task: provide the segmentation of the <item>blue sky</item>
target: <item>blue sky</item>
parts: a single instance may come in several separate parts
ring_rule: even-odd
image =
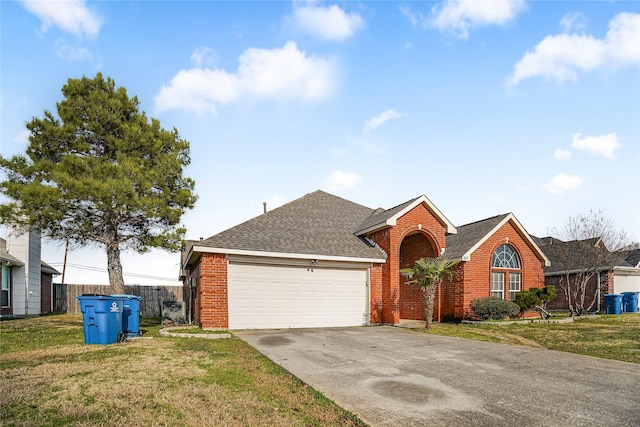
[[[205,238],[261,213],[263,200],[272,209],[318,188],[372,208],[389,208],[424,193],[454,224],[460,225],[511,211],[531,234],[543,236],[553,227],[561,228],[570,216],[601,209],[620,228],[640,240],[640,3],[633,1],[552,2],[495,0],[484,2],[357,2],[73,1],[1,1],[1,153],[4,157],[25,152],[28,135],[24,123],[46,109],[54,111],[67,79],[103,73],[140,100],[142,109],[191,142],[192,163],[185,173],[195,179],[199,199],[194,210],[183,216],[189,239]],[[122,259],[127,283],[162,284],[177,276],[179,255],[155,251],[142,256],[126,253]],[[106,257],[100,250],[72,249],[66,281],[72,283],[107,283]],[[64,251],[58,242],[44,242],[43,259],[61,270]]]

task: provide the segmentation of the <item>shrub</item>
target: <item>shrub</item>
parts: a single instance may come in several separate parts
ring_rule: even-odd
[[[515,316],[520,312],[520,306],[513,302],[504,300],[500,298],[491,296],[483,298],[475,299],[471,302],[471,308],[475,314],[477,316],[484,320],[492,319],[497,320]]]
[[[538,307],[546,311],[546,305],[548,301],[556,297],[556,289],[553,285],[549,285],[542,288],[532,288],[527,291],[518,292],[516,295],[515,301],[520,308],[520,312],[522,313],[535,307]]]

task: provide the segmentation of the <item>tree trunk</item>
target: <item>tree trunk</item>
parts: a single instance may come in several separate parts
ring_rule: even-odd
[[[425,304],[425,329],[431,329],[433,318],[434,308],[434,304],[435,286],[430,286],[424,290]]]
[[[111,243],[106,246],[107,258],[107,267],[110,286],[110,290],[112,294],[125,294],[125,288],[121,263],[120,260],[120,251],[118,243]]]

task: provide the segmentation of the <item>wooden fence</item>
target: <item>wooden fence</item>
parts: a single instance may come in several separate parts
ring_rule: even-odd
[[[142,317],[160,317],[162,314],[162,301],[183,301],[183,287],[179,285],[175,286],[153,286],[125,285],[125,293],[142,297],[140,304],[140,309]],[[54,313],[63,313],[76,314],[81,313],[79,304],[75,296],[86,294],[109,294],[110,290],[108,285],[89,285],[67,284],[54,284]]]

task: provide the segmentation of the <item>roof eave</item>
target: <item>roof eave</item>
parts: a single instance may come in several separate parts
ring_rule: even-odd
[[[188,258],[190,258],[192,253],[211,253],[237,255],[277,258],[304,259],[311,259],[327,261],[365,262],[368,263],[385,263],[387,259],[381,258],[357,257],[324,255],[318,254],[286,253],[278,252],[257,251],[238,249],[219,248],[193,245]]]
[[[432,212],[438,221],[445,226],[445,234],[457,234],[457,230],[455,227],[429,199],[424,194],[416,199],[410,204],[386,220],[361,230],[356,231],[356,235],[361,236],[383,228],[396,226],[398,219],[419,205],[424,204],[428,210]]]
[[[538,254],[538,258],[542,261],[545,267],[551,266],[551,263],[549,259],[522,226],[512,213],[509,214],[493,228],[481,239],[466,252],[462,256],[461,258],[466,261],[471,260],[472,253],[476,250],[492,235],[509,221],[513,221],[520,234],[531,248]]]

